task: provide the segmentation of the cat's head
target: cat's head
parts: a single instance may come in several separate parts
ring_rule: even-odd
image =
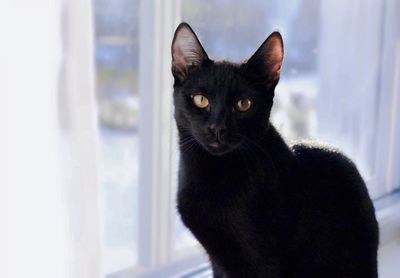
[[[281,35],[277,32],[272,33],[262,44],[249,60],[240,64],[214,61],[209,58],[189,24],[181,23],[176,30],[172,45],[172,71],[174,78],[174,93],[175,115],[181,138],[181,144],[192,144],[194,140],[210,153],[214,155],[223,155],[241,146],[245,146],[258,141],[265,133],[269,125],[269,117],[274,95],[274,91],[279,79],[283,58],[283,44]]]

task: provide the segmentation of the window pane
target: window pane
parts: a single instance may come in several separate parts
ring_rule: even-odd
[[[138,0],[94,0],[96,37],[95,35],[98,113],[100,135],[99,180],[101,188],[103,220],[104,224],[104,263],[106,272],[112,272],[131,266],[135,263],[137,255],[137,236],[138,154],[138,115],[139,109],[138,86]]]

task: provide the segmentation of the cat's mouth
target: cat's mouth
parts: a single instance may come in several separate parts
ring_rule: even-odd
[[[216,155],[222,155],[228,152],[230,149],[228,145],[219,141],[215,141],[210,143],[206,146],[209,148],[207,148],[210,153]]]
[[[218,149],[221,145],[221,143],[217,141],[211,143],[208,145],[214,149]]]
[[[234,149],[240,144],[239,140],[236,141],[231,138],[229,139],[225,137],[226,138],[221,138],[217,136],[213,137],[215,136],[205,135],[207,136],[201,136],[197,137],[195,136],[197,142],[201,145],[204,150],[213,155],[220,156],[228,153]]]
[[[231,151],[233,147],[232,144],[231,144],[224,142],[221,141],[217,139],[209,143],[205,146],[206,150],[212,154],[218,156],[223,155]]]

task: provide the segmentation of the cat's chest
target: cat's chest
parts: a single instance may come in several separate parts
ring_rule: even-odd
[[[208,192],[196,192],[188,189],[179,192],[178,197],[178,207],[183,223],[189,228],[199,241],[203,244],[206,249],[215,247],[220,245],[225,246],[235,244],[235,238],[239,237],[240,231],[244,226],[241,222],[245,221],[248,222],[249,218],[247,214],[248,201],[244,197],[226,196],[221,196],[219,192],[212,193]]]
[[[211,229],[218,228],[222,223],[227,226],[232,226],[236,225],[238,219],[249,219],[249,208],[255,204],[254,200],[263,195],[268,183],[266,176],[267,171],[262,171],[251,168],[251,165],[242,165],[240,161],[226,160],[221,163],[216,163],[212,160],[207,163],[200,163],[200,161],[191,161],[181,160],[179,175],[178,208],[184,222],[189,228],[194,229],[198,227],[208,227]],[[264,164],[259,163],[257,168],[262,169]]]
[[[248,243],[254,240],[250,235],[256,235],[259,228],[254,220],[257,216],[257,212],[254,205],[255,196],[263,193],[251,187],[256,185],[243,178],[235,180],[227,179],[219,180],[230,184],[209,184],[210,187],[199,189],[199,186],[207,186],[198,180],[193,179],[187,184],[181,187],[178,193],[178,208],[182,219],[184,223],[191,231],[212,257],[223,260],[226,252],[233,256],[240,256],[240,254],[258,254],[256,250],[247,250],[250,248]],[[240,182],[247,182],[247,184],[240,184]]]
[[[195,228],[198,226],[213,228],[222,225],[231,225],[235,220],[245,214],[258,185],[248,176],[228,174],[211,178],[187,174],[182,180],[179,186],[178,199],[178,208],[183,220],[185,224],[191,228]]]

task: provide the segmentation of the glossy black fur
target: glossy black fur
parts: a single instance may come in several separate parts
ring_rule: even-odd
[[[264,79],[263,83],[254,61],[242,64],[233,64],[225,62],[214,62],[207,59],[199,67],[191,68],[184,80],[175,76],[174,94],[175,116],[179,133],[180,158],[179,173],[178,208],[184,223],[204,247],[210,259],[215,277],[285,277],[289,278],[304,277],[370,278],[377,277],[377,262],[378,228],[373,206],[363,180],[352,162],[338,151],[323,147],[301,144],[289,147],[269,122],[269,116],[277,80]],[[214,138],[207,129],[211,122],[225,125],[227,129],[225,136],[226,146],[218,151],[206,145]],[[212,106],[211,111],[201,110],[193,105],[191,96],[200,91],[208,97]],[[247,113],[240,113],[232,109],[233,102],[242,97],[250,97],[254,106]]]

